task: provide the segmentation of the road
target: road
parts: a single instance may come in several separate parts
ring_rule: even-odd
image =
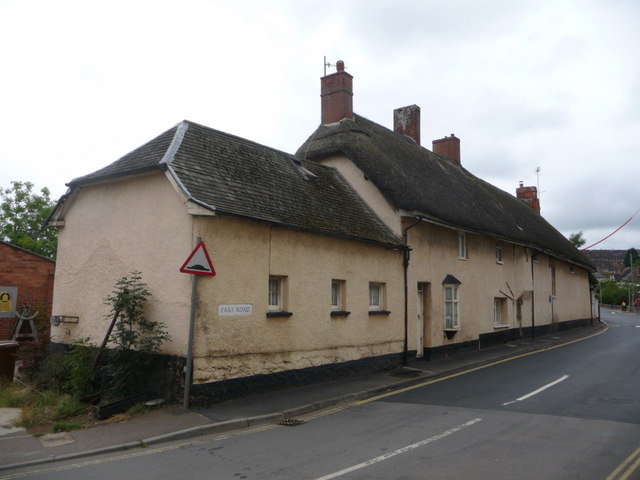
[[[606,332],[591,338],[542,352],[528,355],[375,398],[332,412],[320,412],[305,418],[306,423],[291,427],[269,425],[247,430],[106,456],[27,468],[0,478],[72,479],[157,478],[281,480],[380,479],[627,479],[640,478],[640,315],[603,313],[603,317],[611,326]]]

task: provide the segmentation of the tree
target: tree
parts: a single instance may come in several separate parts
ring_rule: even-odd
[[[602,304],[619,305],[623,302],[628,300],[628,288],[614,281],[609,280],[601,283],[600,286],[600,301]]]
[[[170,340],[170,336],[165,329],[165,325],[161,322],[148,318],[145,312],[147,301],[151,294],[146,285],[142,280],[141,272],[135,271],[128,276],[120,278],[117,282],[111,295],[105,297],[105,304],[110,307],[110,311],[106,318],[116,320],[115,327],[109,336],[109,340],[116,346],[110,353],[106,366],[110,376],[114,395],[129,395],[137,392],[144,383],[153,367],[154,360],[151,355],[159,351],[163,343]]]
[[[0,188],[0,240],[7,242],[24,249],[49,258],[55,258],[57,246],[57,233],[54,228],[46,226],[46,221],[55,206],[55,201],[51,200],[48,188],[42,188],[39,194],[33,192],[34,185],[30,182],[11,181],[12,187],[6,189]]]
[[[570,234],[569,239],[569,241],[575,246],[573,247],[579,248],[583,246],[586,242],[586,241],[583,237],[583,232],[581,231],[579,232]]]

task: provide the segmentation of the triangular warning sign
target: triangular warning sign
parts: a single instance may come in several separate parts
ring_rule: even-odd
[[[203,241],[200,241],[180,269],[180,272],[184,273],[201,275],[214,276],[216,275],[213,265]]]

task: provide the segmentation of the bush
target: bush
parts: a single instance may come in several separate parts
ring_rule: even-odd
[[[628,288],[614,281],[609,280],[601,283],[600,288],[600,302],[604,304],[613,305],[620,305],[623,301],[628,302]]]
[[[115,344],[115,348],[108,352],[105,368],[113,394],[119,396],[125,396],[140,392],[141,386],[145,385],[149,370],[153,367],[153,359],[151,354],[157,353],[164,342],[170,340],[163,323],[148,319],[144,311],[147,300],[151,295],[146,284],[142,281],[140,272],[135,271],[128,277],[123,277],[116,283],[114,291],[105,300],[105,304],[110,305],[110,312],[106,318],[118,318],[110,337],[110,341]]]

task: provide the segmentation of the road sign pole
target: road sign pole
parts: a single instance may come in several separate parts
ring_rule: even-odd
[[[198,236],[196,247],[189,256],[180,269],[182,273],[192,274],[191,312],[190,310],[189,330],[186,365],[184,369],[185,373],[183,409],[188,410],[189,406],[193,367],[193,346],[195,330],[196,309],[197,301],[197,292],[198,280],[201,275],[210,276],[215,276],[216,273],[205,245]]]
[[[185,369],[185,382],[183,406],[183,410],[189,410],[189,404],[192,378],[193,362],[193,345],[195,325],[195,318],[197,298],[197,288],[199,275],[192,275],[191,309],[190,313],[189,330],[187,353],[187,357]]]

